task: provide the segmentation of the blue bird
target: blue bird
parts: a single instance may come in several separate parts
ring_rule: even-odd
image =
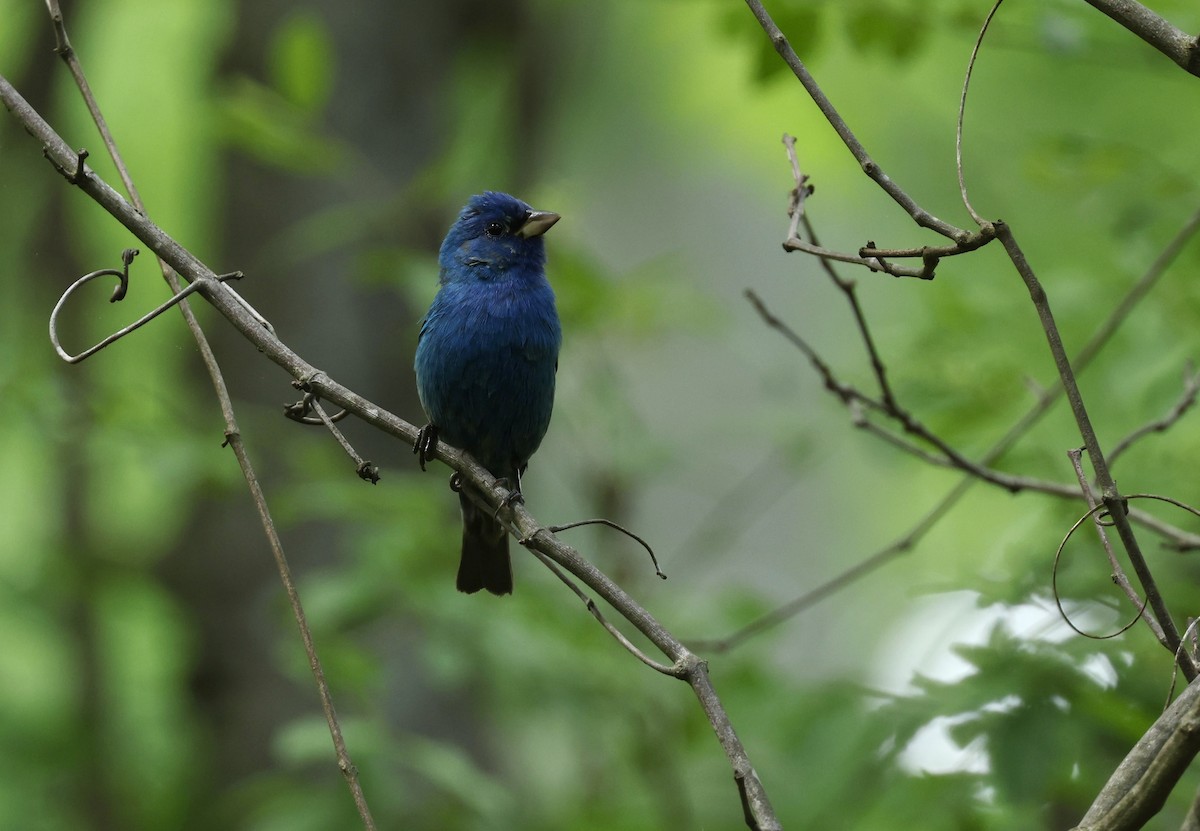
[[[422,466],[438,438],[467,452],[498,478],[506,480],[516,499],[520,497],[520,477],[547,431],[552,412],[561,332],[554,294],[546,278],[543,234],[561,218],[554,212],[538,211],[507,193],[487,192],[471,198],[449,231],[439,251],[440,287],[421,325],[415,360],[418,394],[429,422],[415,448]],[[456,588],[469,594],[485,589],[496,595],[511,594],[513,583],[506,531],[490,512],[477,506],[464,491],[459,490],[464,532]]]

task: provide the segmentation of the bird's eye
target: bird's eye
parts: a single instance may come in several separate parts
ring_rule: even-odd
[[[496,237],[502,234],[504,230],[504,227],[502,223],[493,221],[487,224],[485,230],[486,234],[491,237]]]

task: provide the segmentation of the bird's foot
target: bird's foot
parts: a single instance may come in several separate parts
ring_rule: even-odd
[[[431,423],[421,428],[413,445],[412,452],[417,455],[421,471],[426,471],[426,463],[432,459],[438,442],[438,427]]]
[[[520,488],[519,479],[514,489],[508,478],[500,478],[496,480],[496,484],[509,490],[505,497],[501,500],[494,514],[494,518],[498,518],[500,511],[515,504],[524,504],[524,498]]]

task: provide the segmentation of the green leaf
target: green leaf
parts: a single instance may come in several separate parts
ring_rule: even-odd
[[[299,108],[278,92],[243,76],[235,80],[220,100],[218,125],[225,140],[252,156],[272,165],[310,175],[330,173],[341,164],[345,156],[345,150],[339,143],[321,136],[314,127],[307,112]]]
[[[329,100],[334,84],[335,53],[327,28],[319,16],[310,11],[300,11],[287,18],[276,31],[268,50],[268,70],[273,85],[283,98],[300,110],[310,114],[318,113]]]

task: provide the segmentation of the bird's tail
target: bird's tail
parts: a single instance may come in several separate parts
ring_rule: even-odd
[[[510,594],[513,589],[513,583],[507,533],[502,525],[485,509],[479,507],[464,493],[459,493],[463,522],[462,552],[457,578],[457,590],[466,593],[474,593],[484,589],[496,595]]]

